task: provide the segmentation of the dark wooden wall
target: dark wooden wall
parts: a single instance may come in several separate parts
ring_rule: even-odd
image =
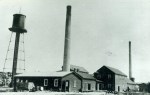
[[[107,68],[105,67],[103,67],[100,69],[95,73],[94,72],[94,77],[98,80],[103,81],[104,87],[103,91],[104,90],[114,91],[115,89],[115,74]],[[108,88],[108,84],[111,84],[110,88],[109,86]],[[109,74],[111,77],[108,77]]]

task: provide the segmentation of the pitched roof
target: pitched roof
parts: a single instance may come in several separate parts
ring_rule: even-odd
[[[84,79],[88,79],[95,80],[95,79],[91,74],[78,72],[73,72],[78,75],[82,78]]]
[[[72,73],[70,72],[25,72],[27,73],[24,73],[20,74],[14,76],[16,77],[62,77],[66,75]]]
[[[78,68],[79,72],[89,73],[88,72],[84,67],[82,67],[74,65],[70,65],[70,71],[74,71],[76,69],[77,70]]]
[[[107,68],[116,74],[119,75],[126,76],[126,77],[128,76],[119,70],[108,66],[102,66]]]

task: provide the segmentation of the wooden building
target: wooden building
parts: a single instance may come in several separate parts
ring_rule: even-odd
[[[104,90],[113,91],[126,91],[128,90],[135,89],[136,84],[127,78],[127,74],[126,76],[124,73],[117,69],[107,66],[104,66],[102,67],[94,73],[94,77],[98,80],[104,81],[103,82],[104,86],[103,88]]]
[[[98,86],[102,84],[102,81],[96,80],[92,75],[87,72],[87,70],[82,67],[77,66],[73,65],[71,65],[70,68],[70,72],[61,71],[53,72],[44,73],[40,72],[29,73],[25,73],[17,75],[15,77],[16,82],[19,83],[21,82],[25,84],[27,81],[28,83],[30,82],[34,83],[36,89],[40,88],[38,87],[43,87],[45,91],[46,90],[57,91],[62,91],[77,92],[81,91],[82,92],[93,91],[102,89]]]

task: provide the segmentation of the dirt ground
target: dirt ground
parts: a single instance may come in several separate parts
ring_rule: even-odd
[[[106,93],[102,92],[90,92],[80,93],[66,92],[50,92],[43,91],[39,92],[0,92],[0,95],[106,95]]]

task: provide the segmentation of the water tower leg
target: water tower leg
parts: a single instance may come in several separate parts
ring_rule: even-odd
[[[14,79],[15,74],[16,76],[17,64],[18,55],[19,45],[20,33],[18,32],[16,32],[15,44],[14,51],[13,63],[12,76],[12,87],[14,87],[14,91],[16,91],[16,81]]]

